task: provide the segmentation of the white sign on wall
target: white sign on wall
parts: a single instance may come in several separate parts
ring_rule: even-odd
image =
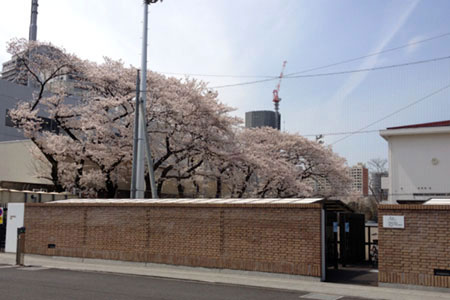
[[[5,252],[15,253],[17,246],[17,228],[24,226],[24,203],[8,203],[8,208],[6,237]]]
[[[404,216],[383,216],[383,227],[386,228],[396,228],[403,229],[404,227]]]

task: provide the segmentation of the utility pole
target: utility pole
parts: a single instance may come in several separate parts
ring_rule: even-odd
[[[32,0],[31,12],[31,16],[29,34],[29,41],[36,41],[37,39],[37,25],[38,5],[38,0]]]
[[[38,0],[32,0],[31,7],[31,16],[30,21],[29,36],[29,40],[30,42],[35,41],[33,42],[37,41],[37,25],[38,5]],[[32,87],[32,82],[30,74],[28,74],[27,79],[27,85],[28,87]],[[30,62],[32,59],[32,54],[30,50],[28,54]]]
[[[149,5],[157,2],[160,0],[144,0],[144,5],[143,10],[144,14],[143,25],[142,52],[141,69],[140,92],[140,105],[139,122],[134,126],[139,126],[138,135],[138,143],[136,164],[137,162],[136,171],[136,189],[135,198],[145,198],[145,157],[147,153],[147,161],[149,164],[149,174],[152,187],[155,187],[153,168],[153,162],[150,155],[146,126],[146,115],[147,85],[147,63],[148,19],[148,9]],[[152,197],[155,198],[156,190],[152,189]]]
[[[134,129],[133,140],[133,144],[132,175],[131,179],[130,198],[135,200],[136,196],[136,187],[137,165],[138,141],[139,130],[140,100],[139,98],[140,94],[140,73],[138,69],[137,74],[136,88],[135,107]]]

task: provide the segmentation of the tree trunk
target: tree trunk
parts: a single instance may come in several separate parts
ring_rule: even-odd
[[[157,187],[157,191],[158,197],[161,197],[162,192],[162,188],[165,181],[164,179],[160,179],[160,181],[158,181]]]
[[[220,177],[217,177],[216,180],[216,193],[215,198],[220,198],[222,194],[222,181]]]
[[[157,191],[158,197],[161,197],[162,189],[165,179],[168,174],[173,168],[174,166],[172,165],[170,165],[163,169],[163,172],[162,170],[161,175],[158,182]]]
[[[193,179],[193,184],[195,188],[195,194],[194,196],[195,198],[199,198],[200,192],[200,186],[195,179],[194,181]]]
[[[246,176],[243,184],[240,190],[237,194],[238,198],[242,198],[244,194],[247,189],[248,185],[248,183],[253,173],[250,169],[250,166],[247,170],[248,172]]]
[[[182,181],[179,179],[177,179],[177,184],[178,198],[184,198],[185,194],[184,196],[184,188],[182,184]]]
[[[105,194],[105,198],[106,198],[110,199],[115,198],[118,187],[111,179],[111,174],[109,173],[108,172],[107,176]]]

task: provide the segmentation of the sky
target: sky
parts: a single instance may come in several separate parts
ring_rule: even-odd
[[[159,72],[174,73],[207,81],[211,88],[218,91],[220,101],[236,108],[234,115],[244,118],[246,110],[273,110],[272,96],[277,80],[253,84],[214,89],[219,86],[258,80],[279,75],[283,61],[287,60],[286,75],[405,45],[450,32],[450,0],[389,0],[371,1],[349,0],[275,0],[165,0],[150,6],[149,23],[149,69]],[[282,130],[299,133],[313,139],[315,134],[325,134],[325,143],[348,160],[350,165],[376,158],[387,158],[388,146],[376,130],[394,126],[450,119],[450,87],[428,98],[432,93],[450,84],[450,58],[433,62],[381,70],[304,78],[284,78],[281,84],[280,107]],[[142,1],[118,0],[111,1],[101,0],[39,0],[38,40],[51,42],[85,59],[101,62],[104,56],[122,60],[127,64],[140,66],[143,8]],[[379,67],[450,56],[450,35],[348,63],[301,74],[317,74]],[[13,37],[28,37],[31,0],[4,1],[0,1],[0,63],[7,61],[6,44]],[[352,132],[360,130],[365,133],[350,135],[327,135],[331,133]],[[232,75],[237,77],[212,77],[199,75]]]

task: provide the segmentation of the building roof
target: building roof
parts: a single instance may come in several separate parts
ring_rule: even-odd
[[[55,204],[59,205],[63,204],[82,205],[88,204],[101,206],[118,204],[133,205],[133,204],[142,205],[195,206],[212,206],[217,205],[230,207],[237,206],[245,206],[249,205],[254,206],[258,206],[275,205],[288,206],[290,207],[300,205],[322,204],[326,211],[343,212],[352,212],[354,211],[340,200],[321,198],[266,198],[248,198],[246,199],[72,199],[49,202],[45,203],[45,205],[50,205]]]
[[[402,126],[394,127],[390,127],[386,129],[388,130],[402,129],[417,128],[422,128],[437,127],[450,126],[450,120],[445,120],[447,121],[442,121],[426,123],[416,124]]]
[[[321,198],[307,198],[303,199],[299,198],[273,199],[259,199],[253,199],[74,199],[55,201],[51,203],[74,204],[86,204],[90,203],[95,204],[311,204],[318,203],[325,199]]]
[[[450,120],[444,120],[444,121],[416,124],[394,127],[390,127],[385,130],[381,130],[380,134],[383,138],[387,140],[391,137],[396,136],[416,135],[431,134],[450,134]]]
[[[432,198],[424,203],[424,205],[450,205],[450,198],[446,199],[440,198]]]

